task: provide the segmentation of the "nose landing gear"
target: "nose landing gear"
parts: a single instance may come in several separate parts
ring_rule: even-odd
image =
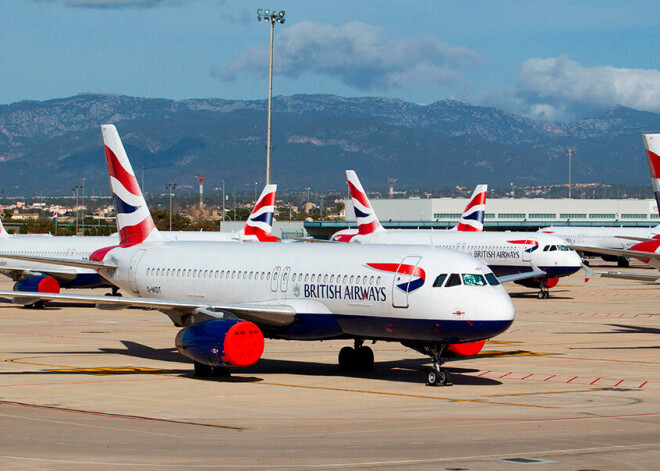
[[[448,371],[442,367],[443,360],[442,359],[442,354],[447,345],[445,344],[432,344],[427,347],[433,359],[433,369],[428,373],[426,385],[429,386],[453,386]]]
[[[540,290],[537,296],[539,300],[540,299],[545,299],[549,298],[549,292],[547,286],[542,282],[540,282]]]

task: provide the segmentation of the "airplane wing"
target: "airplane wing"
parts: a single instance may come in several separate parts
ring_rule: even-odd
[[[499,282],[502,283],[513,282],[525,279],[543,277],[547,275],[547,273],[537,267],[532,265],[533,270],[532,271],[515,274],[502,276],[497,277]]]
[[[594,272],[603,277],[608,278],[612,278],[625,279],[639,281],[646,281],[650,282],[660,280],[660,273],[653,274],[651,273],[620,272],[619,272],[612,271],[608,272]]]
[[[635,258],[641,260],[660,259],[660,254],[653,252],[618,249],[611,249],[589,246],[569,245],[565,245],[566,248],[572,249],[578,251],[590,253],[610,255],[621,257]]]
[[[31,304],[40,300],[88,304],[89,303],[96,303],[98,309],[119,309],[132,307],[157,309],[168,315],[176,325],[187,325],[211,318],[224,318],[223,311],[231,313],[237,317],[263,325],[274,326],[284,326],[289,325],[295,321],[296,311],[292,306],[286,305],[248,304],[236,304],[214,303],[132,297],[90,295],[80,294],[64,294],[12,291],[0,291],[0,298],[8,298],[19,304]]]
[[[24,267],[7,265],[0,266],[0,273],[1,273],[13,279],[23,276],[39,276],[41,275],[50,276],[58,280],[66,280],[66,281],[74,279],[78,274],[73,268],[50,268],[42,270],[36,270]]]
[[[56,265],[76,267],[77,268],[84,268],[96,270],[103,268],[110,269],[115,269],[117,268],[116,264],[105,262],[98,262],[87,260],[77,260],[58,258],[10,254],[0,253],[1,258],[34,262],[47,263]]]
[[[651,238],[650,238],[626,236],[616,236],[614,237],[620,239],[624,240],[628,240],[640,242],[644,242],[656,240]]]

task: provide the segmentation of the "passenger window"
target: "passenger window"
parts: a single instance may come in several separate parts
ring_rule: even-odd
[[[343,278],[343,283],[346,284],[347,282],[347,275],[344,275]]]
[[[249,279],[252,280],[253,276],[253,272],[250,272],[249,275]]]
[[[314,283],[315,281],[315,276],[313,273],[311,276],[311,282]]]
[[[335,276],[333,275],[331,275],[330,279],[330,283],[334,283]]]
[[[374,276],[371,276],[369,280],[369,284],[372,285],[373,285],[374,281]]]
[[[169,277],[170,275],[170,269],[167,269],[166,276]]]
[[[360,284],[361,277],[359,276],[357,276],[356,280],[356,284]]]
[[[323,282],[326,283],[328,282],[328,275],[326,275],[328,274],[324,275]]]
[[[381,279],[381,278],[379,275],[376,280],[376,284],[379,285],[380,285]]]
[[[304,281],[307,282],[309,281],[309,274],[305,274],[305,276]]]
[[[442,274],[438,275],[433,284],[433,287],[441,287],[443,284],[447,276],[447,274]]]
[[[492,273],[487,273],[485,276],[489,284],[493,286],[499,285],[500,283],[496,276]]]
[[[487,284],[484,278],[479,274],[463,274],[462,276],[463,280],[463,284],[467,286],[486,286]]]
[[[244,280],[247,279],[248,272],[246,271],[244,272],[243,273],[243,278]]]
[[[451,274],[448,279],[446,283],[446,287],[449,287],[461,285],[461,279],[459,275],[457,274]]]
[[[354,276],[352,275],[351,274],[349,281],[352,285],[354,281]]]

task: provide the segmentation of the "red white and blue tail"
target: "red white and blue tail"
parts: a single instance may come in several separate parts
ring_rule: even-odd
[[[265,186],[250,215],[242,231],[242,240],[255,240],[263,242],[270,242],[280,240],[276,237],[271,235],[275,207],[277,184],[270,184]]]
[[[384,230],[371,206],[367,196],[356,174],[353,170],[347,170],[346,175],[358,228],[359,235],[367,235],[375,232],[379,232]]]
[[[106,159],[115,205],[117,224],[120,236],[120,245],[127,246],[138,244],[146,241],[163,240],[156,228],[118,133],[114,125],[101,125],[102,130]]]
[[[0,219],[0,239],[5,239],[10,237],[8,233],[5,229],[2,224],[2,222]]]
[[[479,232],[483,231],[483,225],[488,185],[482,184],[476,187],[469,202],[466,207],[459,222],[454,228],[454,230],[465,232],[468,231],[474,231]]]
[[[660,134],[643,134],[643,138],[652,184],[658,210],[660,213]]]

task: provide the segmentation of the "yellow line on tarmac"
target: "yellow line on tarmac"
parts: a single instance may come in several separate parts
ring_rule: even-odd
[[[551,409],[557,409],[557,407],[536,405],[523,404],[504,402],[495,402],[482,399],[460,399],[448,397],[410,394],[355,389],[339,388],[316,386],[311,386],[279,383],[265,382],[254,383],[256,384],[296,388],[320,390],[330,391],[359,393],[366,394],[426,399],[441,400],[451,402],[463,402],[480,403],[490,405],[503,405],[525,407]]]

